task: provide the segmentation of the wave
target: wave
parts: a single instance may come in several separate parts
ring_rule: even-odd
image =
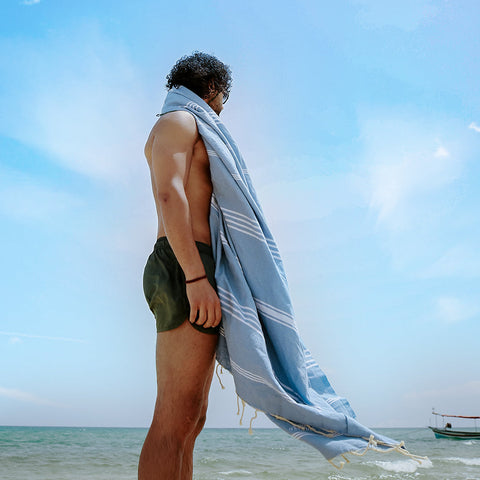
[[[419,468],[432,468],[433,466],[432,462],[429,459],[423,460],[419,464],[417,461],[409,459],[411,460],[385,461],[381,461],[367,462],[372,463],[381,468],[388,471],[399,473],[414,473]]]
[[[245,470],[233,470],[229,471],[226,471],[218,472],[219,474],[224,475],[235,475],[233,474],[242,475],[251,475],[252,473],[252,472]]]
[[[462,463],[469,466],[480,466],[480,458],[473,458],[453,457],[447,457],[449,458],[445,458],[445,460],[454,462],[458,463]]]

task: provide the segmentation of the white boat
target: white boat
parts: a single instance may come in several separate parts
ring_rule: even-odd
[[[466,439],[480,439],[480,431],[477,427],[477,421],[480,417],[478,416],[447,415],[432,411],[432,414],[438,416],[442,417],[443,423],[443,427],[440,428],[436,425],[435,427],[431,426],[427,427],[432,430],[436,438]],[[457,418],[474,420],[475,422],[474,430],[472,429],[453,429],[451,422],[444,423],[446,418]]]

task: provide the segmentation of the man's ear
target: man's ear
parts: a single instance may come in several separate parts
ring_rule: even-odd
[[[215,84],[212,78],[208,84],[208,97],[210,97],[216,93]]]

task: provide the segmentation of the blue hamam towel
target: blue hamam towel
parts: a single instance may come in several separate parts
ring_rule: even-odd
[[[178,110],[188,111],[194,116],[209,157],[213,192],[210,213],[211,238],[216,267],[216,279],[222,311],[222,323],[217,350],[217,362],[233,375],[237,395],[245,402],[263,412],[277,425],[291,435],[315,447],[330,461],[339,455],[350,453],[361,455],[370,449],[381,451],[395,450],[413,458],[420,458],[407,452],[403,444],[376,433],[355,420],[355,414],[346,399],[338,396],[300,338],[294,319],[293,310],[282,260],[266,221],[244,161],[236,144],[219,117],[205,101],[184,86],[169,90],[161,114]]]

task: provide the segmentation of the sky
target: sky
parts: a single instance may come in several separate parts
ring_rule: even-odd
[[[165,78],[178,58],[198,50],[218,56],[233,71],[233,88],[221,117],[241,149],[283,258],[301,336],[339,394],[349,399],[360,421],[372,427],[422,427],[428,425],[432,407],[443,413],[479,415],[480,396],[480,98],[478,94],[480,6],[476,1],[419,0],[255,1],[232,2],[221,0],[162,2],[17,0],[2,2],[0,20],[0,334],[0,425],[148,426],[155,398],[155,323],[143,296],[141,274],[156,237],[156,217],[143,146],[166,96]],[[229,373],[223,373],[224,391],[214,377],[210,397],[207,427],[238,427],[236,395]],[[260,417],[253,426],[270,427],[269,420]]]

